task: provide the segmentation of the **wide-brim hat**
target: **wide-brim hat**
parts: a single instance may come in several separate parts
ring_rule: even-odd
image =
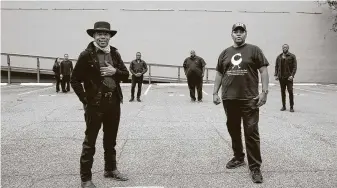
[[[111,30],[110,27],[110,23],[103,21],[99,21],[94,24],[94,28],[92,29],[87,29],[87,32],[89,36],[93,37],[93,34],[96,32],[108,32],[111,36],[112,37],[118,32],[115,30]]]

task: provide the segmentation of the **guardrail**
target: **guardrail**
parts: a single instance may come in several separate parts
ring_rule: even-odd
[[[11,82],[11,72],[13,72],[36,73],[37,77],[37,83],[40,83],[40,75],[43,74],[48,74],[52,75],[54,74],[52,70],[46,69],[41,69],[40,66],[40,60],[43,59],[55,60],[57,58],[55,57],[48,57],[44,56],[28,55],[21,54],[5,53],[1,53],[2,56],[6,56],[7,58],[7,66],[1,66],[1,70],[6,70],[7,68],[8,78],[8,84],[12,83]],[[183,66],[162,64],[156,64],[148,63],[148,76],[144,75],[144,79],[148,79],[150,85],[152,81],[173,82],[177,82],[177,83],[186,81],[186,78],[182,78],[180,73],[183,68]],[[11,56],[16,57],[36,58],[36,68],[28,68],[11,66]],[[152,76],[151,67],[157,67],[176,68],[178,73],[176,77],[168,77],[156,76]],[[215,68],[207,68],[206,66],[205,71],[205,78],[204,82],[208,83],[210,82],[209,77],[209,71],[211,70],[215,70]],[[72,61],[77,61],[77,59],[68,59]],[[129,62],[124,62],[126,65],[131,63]],[[59,58],[62,59],[64,58]]]

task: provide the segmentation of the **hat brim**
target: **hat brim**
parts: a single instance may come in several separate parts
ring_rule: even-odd
[[[244,27],[240,26],[238,26],[234,28],[231,30],[233,31],[237,29],[240,28],[245,31],[247,31]]]
[[[115,34],[116,36],[117,31],[113,30],[109,30],[99,29],[88,29],[87,32],[88,35],[92,37],[94,36],[92,35],[96,32],[108,32],[111,36],[112,38]]]

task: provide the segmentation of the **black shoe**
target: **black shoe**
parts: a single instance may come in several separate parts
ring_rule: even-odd
[[[233,169],[244,165],[245,163],[244,164],[244,159],[241,159],[239,160],[234,157],[235,158],[233,158],[226,164],[226,168],[229,169]]]
[[[250,174],[253,182],[256,183],[261,183],[263,182],[263,178],[261,172],[259,168],[255,168],[251,170]]]
[[[290,112],[294,112],[294,110],[292,106],[290,109]]]
[[[279,110],[281,111],[285,111],[286,109],[286,107],[283,107]]]
[[[134,101],[134,98],[132,98],[128,101],[130,102]]]
[[[117,170],[112,170],[114,171],[104,171],[104,177],[108,178],[112,178],[119,181],[127,181],[128,179],[128,177],[127,176],[122,174]]]
[[[140,98],[137,98],[137,101],[140,102],[141,102]]]
[[[81,187],[84,188],[96,188],[96,187],[90,179],[89,181],[85,181],[84,183],[82,180],[81,184]]]
[[[192,98],[191,97],[191,102],[195,102],[197,100]]]
[[[203,102],[203,100],[201,99],[199,99],[198,102]]]

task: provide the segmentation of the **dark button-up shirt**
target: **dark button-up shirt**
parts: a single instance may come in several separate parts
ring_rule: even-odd
[[[105,53],[101,50],[98,49],[97,52],[97,54],[99,62],[100,67],[107,67],[106,62],[113,66],[113,62],[110,53]],[[108,90],[112,92],[115,91],[116,91],[116,83],[112,76],[104,76],[103,84],[108,87]]]

